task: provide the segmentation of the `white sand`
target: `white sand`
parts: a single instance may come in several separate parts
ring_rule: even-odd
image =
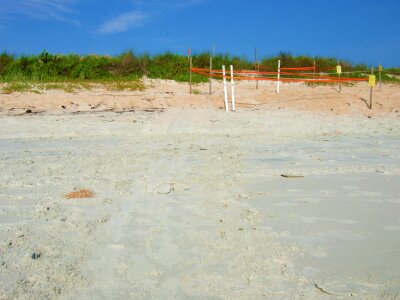
[[[334,299],[396,299],[400,294],[400,117],[392,116],[367,118],[363,116],[331,116],[288,110],[241,110],[233,114],[213,109],[171,109],[164,112],[119,114],[108,112],[73,115],[48,115],[0,116],[0,299],[7,299],[208,299]],[[65,199],[64,195],[75,188],[90,188],[97,194],[94,199]],[[305,178],[291,179],[281,177],[282,173],[300,175]],[[34,252],[42,255],[35,260],[31,257]]]

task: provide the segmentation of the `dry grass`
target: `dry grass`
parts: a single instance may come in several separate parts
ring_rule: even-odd
[[[13,83],[7,84],[6,85],[2,87],[2,93],[5,94],[11,94],[15,92],[20,92],[20,93],[24,92],[29,91],[32,89],[32,86],[29,84],[22,82],[17,82]]]
[[[143,91],[145,88],[143,82],[139,81],[116,81],[114,82],[103,82],[102,84],[106,90],[111,91],[137,91],[135,90]]]

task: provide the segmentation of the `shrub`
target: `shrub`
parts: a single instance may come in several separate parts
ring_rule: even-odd
[[[103,56],[89,55],[81,58],[78,64],[73,70],[71,75],[75,78],[86,79],[99,79],[109,76],[108,67],[110,63],[110,59]]]
[[[1,55],[0,53],[0,75],[4,75],[6,71],[7,66],[14,60],[13,56],[5,52],[4,51]]]

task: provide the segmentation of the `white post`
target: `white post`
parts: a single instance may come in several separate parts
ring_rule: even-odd
[[[279,95],[280,91],[280,71],[281,63],[279,59],[278,61],[278,70],[277,85],[277,89],[276,91]]]
[[[235,97],[234,84],[234,80],[233,65],[230,65],[231,77],[231,86],[232,96],[231,94],[232,98],[231,100],[232,104],[232,111],[235,111]]]
[[[224,100],[226,112],[228,112],[229,108],[228,110],[228,100],[227,89],[226,74],[225,65],[222,66],[223,76],[224,92]]]
[[[189,76],[190,74],[189,78],[190,76],[189,82],[190,80],[190,94],[192,94],[192,57],[189,58],[190,64],[190,72]]]
[[[213,94],[212,93],[212,57],[210,57],[210,68],[209,72],[210,70],[209,79],[209,95]]]

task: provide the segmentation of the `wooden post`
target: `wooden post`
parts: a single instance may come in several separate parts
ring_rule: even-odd
[[[209,79],[209,95],[213,94],[212,93],[212,57],[210,57],[210,68],[209,72],[210,70]]]
[[[255,53],[254,64],[254,68],[256,72],[257,70],[257,47],[255,47]],[[256,89],[258,89],[258,80],[256,80]],[[257,74],[256,76],[258,76]]]
[[[313,64],[313,79],[315,79],[316,69],[316,63],[314,59]]]
[[[192,57],[189,58],[190,62],[190,94],[192,94]]]
[[[341,82],[340,81],[341,77],[341,73],[339,73],[339,93],[341,93]],[[338,67],[340,65],[340,61],[338,59],[338,65],[337,63]]]
[[[379,89],[381,92],[381,76],[382,66],[380,63],[378,67],[379,75]]]
[[[370,90],[370,102],[369,109],[372,109],[372,100],[373,92],[373,88],[371,85]],[[374,75],[374,70],[372,66],[371,71],[371,75]]]
[[[254,68],[256,68],[257,56],[257,47],[255,47],[254,58]]]

